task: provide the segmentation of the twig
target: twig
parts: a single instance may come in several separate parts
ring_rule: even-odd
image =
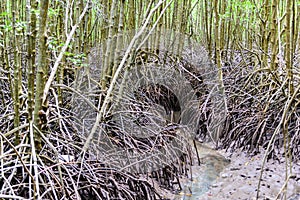
[[[282,125],[286,119],[286,115],[287,115],[293,102],[300,89],[300,84],[297,89],[294,92],[293,96],[286,102],[284,111],[282,115],[282,117],[271,138],[269,141],[266,151],[266,152],[263,159],[261,170],[258,182],[256,198],[257,200],[259,197],[260,186],[264,169],[265,164],[267,159],[268,153],[270,149],[271,145],[272,145],[276,135],[278,134],[280,130]]]
[[[128,46],[124,55],[111,81],[110,85],[108,89],[99,113],[97,113],[96,121],[93,126],[89,135],[82,149],[82,152],[86,152],[92,139],[93,138],[98,126],[100,121],[101,121],[109,103],[111,100],[111,96],[115,85],[120,74],[133,46],[136,41],[142,34],[145,30],[148,23],[153,14],[164,2],[163,0],[160,0],[157,4],[150,12],[150,13],[145,21],[144,25],[142,27],[139,31],[133,38]]]
[[[60,63],[64,55],[64,54],[69,46],[69,45],[78,26],[81,22],[82,20],[89,8],[90,0],[88,0],[85,7],[80,16],[77,23],[73,26],[71,32],[68,34],[66,35],[68,36],[66,41],[64,45],[61,50],[59,55],[55,62],[51,72],[44,89],[42,101],[43,105],[45,102],[47,97],[51,84],[53,81],[57,71]],[[69,20],[66,20],[66,24],[67,22]]]

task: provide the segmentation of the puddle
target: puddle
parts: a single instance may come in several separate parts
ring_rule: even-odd
[[[197,142],[196,144],[201,162],[201,165],[199,166],[196,157],[195,160],[196,166],[192,166],[192,181],[190,177],[181,180],[183,189],[175,198],[177,200],[191,200],[198,199],[206,193],[214,182],[219,176],[223,169],[231,162],[215,150],[203,144]]]

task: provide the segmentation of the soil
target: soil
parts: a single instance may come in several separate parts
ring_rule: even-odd
[[[207,192],[203,196],[194,199],[216,199],[220,200],[224,199],[238,199],[249,200],[256,199],[257,195],[258,182],[261,173],[263,158],[266,152],[262,151],[256,155],[250,155],[240,150],[236,150],[232,153],[224,150],[219,150],[218,153],[229,159],[231,161],[214,181]],[[280,160],[269,160],[265,165],[260,185],[260,189],[258,199],[270,200],[277,199],[285,199],[294,200],[300,200],[300,161],[296,161],[291,164],[286,165],[286,161],[283,156]],[[286,175],[286,166],[288,168],[288,172]],[[287,182],[286,177],[290,177]],[[287,187],[285,190],[285,183]]]
[[[239,199],[244,200],[251,200],[255,199],[264,200],[285,199],[292,200],[300,200],[300,161],[293,162],[291,165],[287,165],[284,157],[278,160],[269,160],[265,165],[260,185],[260,189],[258,199],[257,196],[258,181],[261,173],[263,157],[265,152],[262,151],[256,155],[250,155],[240,150],[236,150],[232,152],[221,150],[216,151],[206,145],[198,143],[197,145],[202,164],[197,167],[197,158],[195,158],[196,166],[192,166],[193,175],[193,179],[187,178],[182,178],[181,182],[183,183],[184,189],[176,194],[176,195],[166,191],[161,191],[165,199],[198,200],[235,200]],[[288,167],[288,173],[286,174],[286,167]],[[287,181],[286,177],[290,177]]]
[[[240,150],[230,153],[223,150],[218,152],[231,160],[230,164],[220,173],[218,178],[214,181],[207,192],[202,197],[196,198],[205,200],[210,199],[227,200],[231,199],[236,200],[236,199],[249,200],[256,199],[257,195],[258,181],[261,173],[264,154],[266,152],[262,151],[256,155],[250,155]],[[261,181],[258,199],[266,200],[281,199],[296,200],[300,200],[300,161],[292,163],[291,165],[287,165],[284,157],[278,160],[269,160],[265,165]],[[288,172],[286,175],[286,167],[288,167]],[[287,182],[286,177],[290,177]],[[285,190],[285,183],[287,187]]]

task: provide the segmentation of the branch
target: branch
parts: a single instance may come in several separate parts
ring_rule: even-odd
[[[133,38],[130,43],[123,57],[121,62],[118,67],[114,75],[104,100],[99,113],[97,114],[96,121],[93,126],[89,135],[83,147],[82,152],[84,153],[86,152],[93,137],[97,129],[98,125],[101,120],[104,113],[105,112],[110,101],[111,95],[120,73],[128,57],[133,46],[136,41],[142,34],[145,30],[153,14],[160,6],[160,5],[164,3],[164,0],[160,0],[156,6],[151,10],[141,29],[139,31]]]
[[[53,81],[56,73],[58,69],[60,63],[64,55],[64,54],[68,47],[75,32],[78,26],[85,15],[89,8],[90,0],[89,0],[86,5],[84,9],[79,18],[78,22],[73,26],[71,31],[67,38],[66,42],[62,48],[62,49],[58,57],[55,62],[54,67],[53,67],[50,75],[45,86],[44,92],[43,95],[42,103],[44,104],[46,100],[51,84]]]

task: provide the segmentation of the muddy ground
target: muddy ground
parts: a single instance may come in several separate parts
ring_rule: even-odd
[[[257,194],[258,182],[261,173],[263,157],[265,152],[263,151],[254,156],[246,153],[240,150],[231,153],[222,149],[219,153],[231,160],[230,164],[221,172],[219,177],[215,180],[208,191],[201,197],[196,199],[206,199],[229,200],[229,199],[236,200],[236,199],[249,200],[256,199]],[[266,164],[263,172],[259,195],[259,199],[269,200],[278,199],[285,199],[285,194],[288,200],[300,200],[300,161],[292,163],[292,165],[286,165],[286,161],[284,157],[277,160],[269,160]],[[286,166],[289,169],[286,175]],[[286,181],[287,176],[291,177]],[[287,189],[284,188],[285,184],[287,185]]]
[[[251,155],[246,153],[241,150],[236,150],[233,152],[222,150],[216,150],[211,149],[206,145],[204,146],[197,144],[202,163],[201,166],[193,166],[192,170],[194,175],[193,180],[184,178],[181,180],[184,186],[184,190],[180,191],[176,195],[172,194],[167,191],[161,191],[161,193],[165,199],[192,200],[251,200],[256,199],[257,194],[258,182],[261,173],[263,157],[265,152],[263,150],[256,155]],[[291,163],[292,165],[286,165],[286,159],[283,157],[278,160],[269,160],[265,165],[261,183],[258,200],[265,200],[284,199],[293,200],[300,200],[300,161]],[[286,174],[286,166],[290,171]],[[286,181],[287,176],[291,177]],[[226,161],[230,159],[230,163]],[[284,188],[286,184],[287,189]]]

